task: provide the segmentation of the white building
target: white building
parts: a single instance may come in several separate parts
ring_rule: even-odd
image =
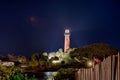
[[[0,59],[0,65],[3,66],[8,66],[6,67],[12,66],[16,63],[7,61],[2,62]]]

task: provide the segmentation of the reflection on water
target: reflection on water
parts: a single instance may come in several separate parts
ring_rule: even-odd
[[[41,72],[39,73],[33,73],[35,74],[31,73],[26,73],[30,76],[36,75],[34,76],[36,77],[40,80],[54,80],[54,76],[56,76],[57,72]]]
[[[39,72],[41,73],[27,73],[29,77],[32,77],[33,75],[40,80],[47,80],[45,79],[44,78],[45,75],[44,72]]]
[[[45,76],[44,77],[45,80],[53,80],[49,78],[51,78],[51,76],[52,72],[44,72]]]
[[[44,75],[45,78],[43,79],[48,80],[54,80],[54,76],[58,75],[57,74],[57,72],[44,72],[45,76]]]

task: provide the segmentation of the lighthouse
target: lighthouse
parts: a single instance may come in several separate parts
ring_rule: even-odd
[[[67,51],[70,47],[70,30],[69,29],[65,29],[64,38],[64,52],[68,52]]]

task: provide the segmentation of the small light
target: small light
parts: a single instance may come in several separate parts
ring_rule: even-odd
[[[69,29],[65,29],[65,33],[70,33],[70,30]]]
[[[88,60],[90,61],[87,61],[87,67],[93,67],[94,66],[94,62],[92,60]]]

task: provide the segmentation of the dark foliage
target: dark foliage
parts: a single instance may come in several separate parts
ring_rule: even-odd
[[[82,60],[83,57],[91,58],[96,57],[100,59],[103,59],[103,57],[108,57],[106,56],[117,54],[118,52],[118,50],[110,45],[101,43],[93,43],[95,44],[88,45],[81,48],[78,48],[74,50],[74,51],[70,53],[70,55],[72,58],[76,57],[80,60]]]

